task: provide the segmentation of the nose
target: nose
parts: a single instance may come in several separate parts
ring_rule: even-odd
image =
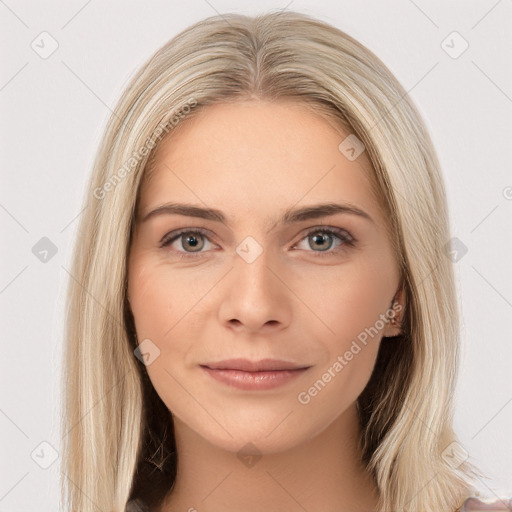
[[[233,267],[222,284],[221,301],[219,309],[219,318],[221,322],[231,329],[241,332],[254,333],[260,333],[280,330],[289,325],[292,312],[292,293],[286,282],[286,270],[279,265],[277,258],[270,258],[268,251],[264,251],[254,261],[248,262],[238,255],[234,258]]]

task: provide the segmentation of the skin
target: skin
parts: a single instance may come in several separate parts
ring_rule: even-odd
[[[333,365],[350,347],[359,334],[376,323],[391,306],[394,296],[400,307],[404,308],[399,272],[385,228],[385,217],[367,181],[372,169],[365,152],[352,162],[337,148],[348,133],[292,100],[273,102],[250,100],[215,105],[184,121],[158,146],[153,177],[142,189],[129,258],[128,295],[139,341],[149,338],[161,353],[146,367],[152,384],[173,415],[179,463],[176,482],[159,512],[195,509],[206,512],[245,511],[286,511],[358,512],[376,510],[378,491],[360,460],[360,431],[356,401],[371,376],[382,336],[394,336],[400,331],[388,321],[341,369],[333,374]],[[274,357],[311,367],[290,382],[271,390],[242,391],[212,379],[198,365],[235,357],[257,360]],[[283,225],[278,221],[285,210],[327,202],[348,203],[366,212],[373,221],[352,214],[340,213]],[[227,219],[223,222],[173,214],[157,215],[142,221],[147,213],[170,201],[220,209]],[[187,243],[187,235],[162,248],[158,242],[167,234],[180,228],[208,230],[207,237],[197,233],[196,249]],[[262,253],[250,264],[235,251],[248,235],[262,248]],[[306,405],[297,399],[331,368],[331,380]],[[355,240],[352,247],[341,238],[320,231],[326,225],[347,231]],[[247,442],[255,446],[262,458],[242,461]],[[178,258],[183,254],[193,254],[187,259]]]

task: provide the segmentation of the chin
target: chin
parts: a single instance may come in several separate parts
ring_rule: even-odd
[[[307,435],[302,439],[296,435],[292,437],[291,432],[284,431],[279,435],[263,435],[255,429],[248,428],[245,430],[240,429],[237,433],[236,437],[231,438],[228,434],[221,436],[212,436],[211,433],[205,433],[205,440],[211,444],[223,450],[236,454],[239,458],[243,458],[248,455],[256,456],[277,454],[292,449],[303,442],[307,441]]]
[[[179,429],[192,431],[208,443],[220,449],[242,456],[247,452],[250,456],[254,451],[256,455],[267,455],[276,454],[287,451],[307,442],[324,429],[325,424],[321,423],[308,424],[308,417],[298,414],[296,410],[290,409],[288,413],[269,411],[266,415],[261,409],[256,413],[248,414],[244,411],[239,411],[239,415],[234,416],[224,415],[217,424],[208,414],[207,418],[187,417],[179,420]],[[211,411],[212,416],[216,417],[215,413]]]

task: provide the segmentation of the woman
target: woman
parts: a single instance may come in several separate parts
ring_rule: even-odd
[[[305,15],[286,11],[251,18],[234,14],[212,17],[189,27],[156,52],[131,81],[110,120],[95,163],[77,243],[69,291],[64,429],[63,495],[72,511],[174,510],[451,511],[479,506],[469,479],[478,474],[452,429],[453,397],[459,353],[458,314],[452,267],[445,248],[450,238],[445,193],[439,167],[427,130],[404,90],[377,57],[345,33]]]

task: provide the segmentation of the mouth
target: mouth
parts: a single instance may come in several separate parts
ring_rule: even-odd
[[[308,370],[312,366],[300,365],[286,361],[271,359],[266,359],[258,361],[252,361],[244,359],[233,359],[212,363],[208,363],[200,366],[203,371],[214,379],[228,386],[244,390],[269,390],[283,385],[291,381]]]

